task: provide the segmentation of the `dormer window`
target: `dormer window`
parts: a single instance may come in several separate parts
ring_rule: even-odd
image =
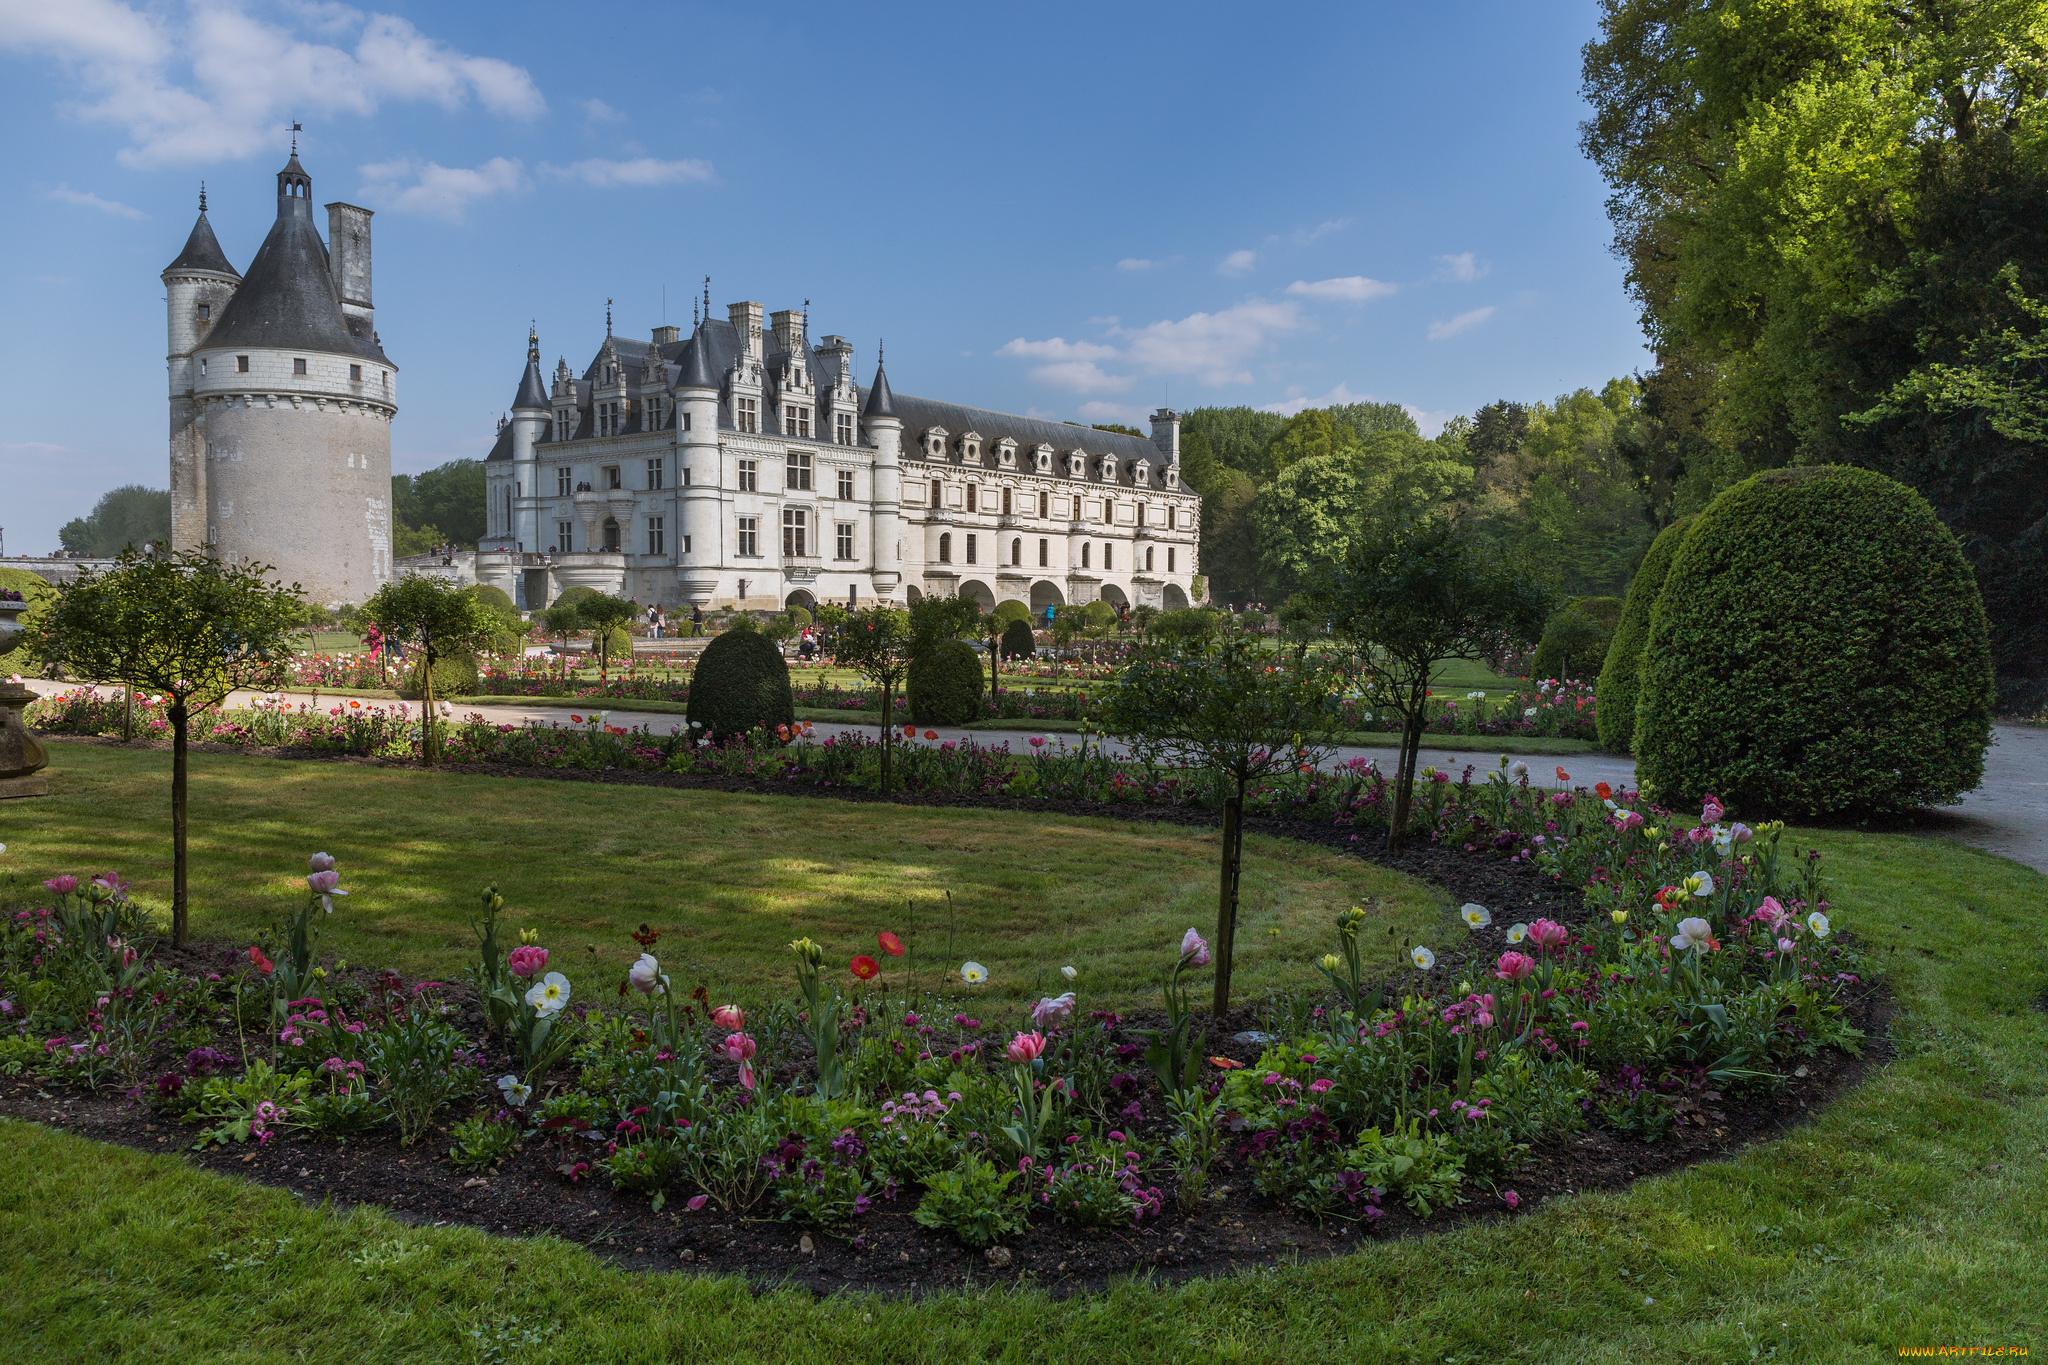
[[[1071,453],[1068,460],[1068,472],[1071,477],[1079,478],[1085,476],[1085,455],[1081,452],[1077,451]]]
[[[1014,442],[1006,438],[998,443],[997,450],[999,464],[1005,468],[1014,468],[1016,461],[1016,448]]]
[[[1135,462],[1132,468],[1132,476],[1135,483],[1142,486],[1148,483],[1149,468],[1145,461]]]
[[[1053,453],[1050,448],[1041,446],[1035,452],[1034,464],[1037,470],[1043,473],[1051,473],[1053,460]]]

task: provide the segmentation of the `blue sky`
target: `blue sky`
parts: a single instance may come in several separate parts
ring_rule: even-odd
[[[1544,399],[1650,363],[1608,242],[1600,181],[1576,150],[1578,50],[1595,25],[1592,2],[920,6],[492,3],[353,6],[297,0],[0,0],[0,103],[9,137],[0,359],[15,397],[0,442],[0,521],[9,555],[54,548],[57,528],[115,484],[166,484],[161,271],[189,232],[202,177],[223,248],[243,268],[267,230],[293,118],[316,197],[373,207],[378,327],[402,377],[393,466],[403,472],[485,452],[516,386],[528,320],[537,320],[545,358],[584,366],[602,338],[607,297],[622,336],[690,319],[690,298],[708,273],[716,312],[740,299],[811,308],[812,335],[847,335],[866,375],[881,337],[898,391],[1068,419],[1135,422],[1159,402],[1297,407],[1364,397],[1407,404],[1428,429],[1495,398]]]

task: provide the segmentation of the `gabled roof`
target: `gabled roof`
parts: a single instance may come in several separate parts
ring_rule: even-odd
[[[201,210],[181,254],[163,271],[166,275],[176,272],[194,270],[208,271],[240,278],[220,247],[205,212]]]

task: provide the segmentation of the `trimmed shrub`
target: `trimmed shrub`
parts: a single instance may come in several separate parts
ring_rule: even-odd
[[[803,628],[813,624],[814,618],[811,612],[800,606],[792,605],[786,608],[785,613],[796,632],[800,633]]]
[[[1622,613],[1610,640],[1606,659],[1596,684],[1596,727],[1600,745],[1611,752],[1626,753],[1632,751],[1642,661],[1649,634],[1652,613],[1672,563],[1694,518],[1688,515],[1673,522],[1655,538],[1629,584]]]
[[[1595,597],[1572,601],[1552,616],[1530,664],[1536,678],[1589,680],[1599,673],[1624,605],[1621,598]]]
[[[575,585],[564,590],[550,603],[550,607],[573,607],[585,600],[600,595],[596,589],[582,585]]]
[[[1641,784],[1661,804],[1684,810],[1709,791],[1747,817],[1882,813],[1951,802],[1979,784],[1989,737],[1993,681],[1986,616],[1974,577],[1955,538],[1918,493],[1875,472],[1838,465],[1767,471],[1720,494],[1686,533],[1658,597],[1643,661],[1635,735]]]
[[[912,722],[927,726],[964,724],[979,718],[984,684],[980,655],[962,640],[941,639],[913,658],[907,675],[906,690]]]
[[[433,690],[436,700],[477,694],[479,685],[479,670],[475,657],[467,653],[442,657],[436,662],[433,672]],[[400,697],[409,700],[418,700],[424,697],[422,685],[423,662],[416,658],[407,671],[398,689]]]
[[[518,613],[516,605],[511,596],[502,589],[492,585],[480,584],[475,587],[475,596],[479,602],[499,615],[517,617]]]
[[[1005,627],[1000,640],[1001,657],[1005,659],[1032,658],[1037,653],[1034,634],[1027,620],[1018,619],[1012,621]]]
[[[25,570],[0,566],[0,589],[21,593],[25,601],[35,605],[55,595],[55,587],[40,576]],[[30,656],[26,649],[18,647],[10,651],[0,651],[0,678],[13,674],[33,675],[41,670],[41,663]],[[31,610],[21,613],[16,619],[25,631],[40,613],[32,605]]]
[[[1086,627],[1098,629],[1114,625],[1117,619],[1116,609],[1107,601],[1098,600],[1086,604],[1081,610]]]
[[[994,619],[1007,623],[1013,621],[1029,621],[1033,618],[1030,608],[1023,602],[1016,599],[1008,599],[996,605],[991,614]]]
[[[1187,640],[1213,633],[1219,626],[1220,614],[1207,608],[1186,608],[1160,612],[1146,627],[1147,633],[1157,636]]]
[[[775,643],[756,629],[735,629],[716,636],[704,650],[695,667],[689,687],[687,720],[720,738],[741,735],[757,727],[767,728],[794,723],[793,697],[787,664]]]

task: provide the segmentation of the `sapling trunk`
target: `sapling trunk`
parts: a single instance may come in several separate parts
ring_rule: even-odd
[[[893,749],[893,687],[885,681],[882,691],[883,750],[881,772],[881,796],[886,800],[890,794],[891,760]]]
[[[1230,993],[1232,960],[1237,911],[1242,838],[1242,792],[1226,799],[1224,805],[1223,845],[1216,940],[1212,954],[1215,968],[1212,1016],[1220,1021],[1227,1012]]]
[[[433,720],[434,708],[432,668],[435,657],[430,649],[422,648],[421,656],[423,712],[422,735],[422,758],[424,764],[431,766],[435,762]]]
[[[175,699],[170,711],[173,734],[172,826],[174,859],[172,933],[174,947],[185,947],[188,934],[187,790],[188,786],[188,715],[184,698]]]
[[[126,681],[124,690],[123,741],[128,743],[134,739],[133,722],[133,699],[134,685],[132,678]]]

